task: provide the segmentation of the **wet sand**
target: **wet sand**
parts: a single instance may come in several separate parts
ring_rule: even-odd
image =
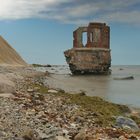
[[[112,69],[112,73],[113,74],[104,76],[94,75],[89,75],[75,76],[71,75],[69,70],[67,66],[52,66],[54,67],[45,68],[41,68],[38,70],[46,71],[46,70],[53,74],[46,78],[46,84],[51,86],[50,87],[63,89],[68,92],[75,93],[77,93],[81,91],[84,91],[87,95],[92,96],[98,96],[104,98],[104,99],[115,103],[124,104],[135,107],[140,107],[140,66],[112,66],[111,71]],[[132,76],[130,75],[134,76],[134,80],[114,80],[115,77],[126,76]]]

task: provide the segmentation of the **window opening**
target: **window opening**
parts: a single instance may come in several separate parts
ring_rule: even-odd
[[[87,32],[83,32],[82,35],[82,43],[84,47],[86,46],[87,42]]]

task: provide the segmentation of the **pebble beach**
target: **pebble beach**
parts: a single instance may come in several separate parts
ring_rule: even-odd
[[[44,84],[44,78],[48,78],[48,73],[36,71],[32,66],[28,67],[13,67],[1,66],[0,76],[1,80],[0,84],[1,88],[0,99],[0,140],[100,140],[128,140],[126,139],[135,140],[139,140],[140,138],[139,125],[140,127],[140,113],[131,110],[126,106],[110,103],[98,97],[92,97],[86,96],[84,92],[75,95],[67,93],[62,89],[55,89],[48,85]]]

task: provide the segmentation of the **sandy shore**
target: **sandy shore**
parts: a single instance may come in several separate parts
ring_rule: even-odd
[[[50,86],[44,85],[44,78],[47,78],[47,73],[39,72],[35,71],[32,67],[17,67],[1,66],[0,69],[0,140],[71,140],[98,140],[96,139],[112,140],[121,139],[119,140],[132,139],[140,139],[139,127],[140,123],[140,114],[136,111],[130,111],[128,107],[107,102],[97,97],[89,97],[82,93],[74,95],[67,93],[62,89],[52,89]],[[126,122],[121,122],[124,118]]]

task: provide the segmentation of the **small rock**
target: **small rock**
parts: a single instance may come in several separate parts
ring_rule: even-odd
[[[138,138],[137,137],[132,135],[132,136],[129,137],[130,140],[138,140]]]
[[[65,90],[61,89],[56,89],[61,93],[65,93]]]
[[[15,96],[11,93],[2,93],[1,95],[0,93],[0,97],[9,98],[13,97]]]
[[[72,128],[76,128],[77,125],[74,123],[72,123],[70,124]]]
[[[30,88],[26,90],[28,91],[26,92],[33,93],[34,91],[34,90]]]
[[[34,87],[34,91],[39,91],[40,89],[40,87]]]
[[[33,131],[34,130],[26,130],[28,131],[24,132],[24,135],[22,137],[23,140],[39,140],[38,137],[37,139]]]
[[[49,76],[51,74],[47,71],[45,71],[45,76]]]
[[[82,131],[83,132],[79,132],[74,138],[74,140],[84,140],[86,137],[86,132]]]
[[[53,89],[51,89],[47,91],[49,92],[47,93],[58,93],[58,91]]]
[[[81,96],[86,96],[86,95],[85,91],[80,90],[82,91],[78,94]]]
[[[3,131],[0,131],[0,138],[3,137],[7,136],[5,135],[7,134]]]
[[[57,135],[56,140],[70,140],[62,136],[58,136]]]
[[[65,129],[61,130],[63,131],[63,135],[67,136],[69,132],[67,132],[69,131]]]
[[[10,138],[7,140],[31,140],[31,139],[19,138]]]
[[[46,67],[53,67],[49,64],[48,64],[46,65],[44,66]]]
[[[44,133],[39,130],[40,131],[37,131],[40,139],[46,139],[50,137],[48,135]]]
[[[121,70],[123,70],[123,68],[118,69]]]
[[[123,136],[120,136],[119,139],[120,140],[124,140],[127,139]]]
[[[135,78],[132,76],[126,76],[122,77],[114,77],[114,80],[133,80]]]
[[[80,123],[85,121],[84,117],[78,116],[75,118],[76,123]]]

